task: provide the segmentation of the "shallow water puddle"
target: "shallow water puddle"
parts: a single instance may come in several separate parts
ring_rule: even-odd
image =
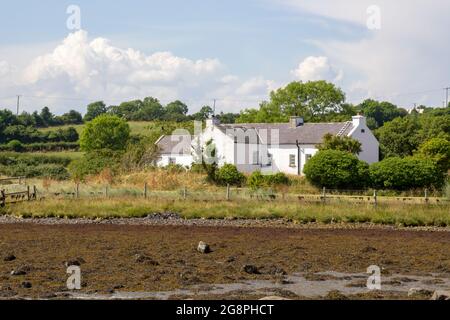
[[[70,298],[77,299],[121,300],[136,299],[149,299],[166,300],[174,296],[179,296],[192,297],[204,295],[211,296],[229,294],[237,291],[250,294],[259,295],[277,295],[277,291],[281,290],[285,292],[290,292],[298,296],[312,298],[321,296],[325,296],[331,291],[337,290],[346,295],[365,293],[370,291],[366,285],[368,274],[352,274],[333,272],[324,272],[311,275],[301,274],[295,274],[284,277],[283,282],[277,282],[269,280],[252,280],[229,284],[209,285],[199,285],[193,286],[188,289],[179,289],[171,291],[155,292],[116,292],[112,294],[86,294],[74,292],[70,293]],[[429,276],[412,276],[398,275],[382,276],[382,283],[381,292],[389,292],[406,293],[412,288],[419,288],[432,291],[450,288],[450,278],[441,277],[435,273]]]

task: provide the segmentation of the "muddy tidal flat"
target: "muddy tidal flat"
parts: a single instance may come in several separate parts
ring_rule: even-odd
[[[297,227],[282,223],[262,223],[258,224],[224,221],[217,223],[179,221],[166,219],[128,223],[110,221],[106,223],[46,220],[24,221],[4,218],[0,219],[0,299],[257,299],[267,296],[276,296],[292,299],[426,299],[436,290],[450,289],[450,233],[448,229],[426,230],[414,230],[378,227]],[[69,291],[66,285],[68,264],[81,267],[82,286],[80,291]],[[367,289],[367,268],[372,265],[380,266],[382,273],[382,289],[373,291]],[[201,253],[196,250],[200,241],[207,243],[211,249],[209,253]],[[407,295],[411,288],[422,289],[416,295]]]

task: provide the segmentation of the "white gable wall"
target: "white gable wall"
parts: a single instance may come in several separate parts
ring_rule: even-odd
[[[353,129],[348,136],[354,139],[359,141],[362,145],[362,152],[358,155],[359,159],[366,162],[370,164],[375,163],[379,161],[379,143],[378,141],[372,132],[367,126],[366,122],[366,118],[362,116],[354,116],[353,119]]]

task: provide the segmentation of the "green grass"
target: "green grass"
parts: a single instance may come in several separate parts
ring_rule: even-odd
[[[188,219],[197,218],[216,219],[231,218],[264,219],[286,218],[300,224],[314,222],[327,224],[334,223],[371,223],[384,225],[421,226],[436,226],[441,227],[450,226],[450,205],[381,205],[376,208],[367,204],[338,203],[329,205],[274,202],[266,202],[251,200],[244,200],[227,202],[182,200],[171,200],[158,198],[146,199],[132,197],[122,197],[124,198],[63,200],[50,199],[37,202],[26,202],[1,208],[1,213],[22,217],[34,217],[87,218],[93,219],[100,218],[118,218],[143,217],[156,212],[175,212]]]
[[[133,122],[128,122],[128,125],[129,123],[132,134],[148,135],[152,133],[151,132],[150,129],[153,123],[154,122],[137,121]],[[59,129],[67,128],[70,127],[74,127],[77,131],[80,136],[84,128],[84,125],[65,125],[63,126],[58,126],[46,128],[38,129],[43,132],[48,131],[53,131]]]

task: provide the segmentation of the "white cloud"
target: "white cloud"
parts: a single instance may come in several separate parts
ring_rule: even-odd
[[[342,79],[342,71],[338,70],[329,63],[329,58],[322,56],[310,56],[303,60],[296,69],[290,72],[299,80],[304,81],[310,81],[325,80],[333,82],[336,82]]]
[[[227,112],[235,112],[250,106],[257,106],[259,101],[267,99],[269,92],[275,88],[275,83],[262,77],[243,79],[230,73],[226,73],[226,69],[218,59],[202,59],[194,60],[177,56],[170,52],[156,52],[148,55],[131,48],[125,49],[114,46],[107,39],[101,38],[89,39],[87,32],[79,31],[69,35],[61,42],[45,53],[33,58],[15,73],[14,86],[8,87],[9,95],[15,95],[18,91],[23,93],[23,110],[31,111],[48,104],[55,113],[65,112],[70,108],[75,108],[83,112],[86,104],[95,100],[103,100],[108,104],[115,104],[123,101],[151,96],[157,97],[164,103],[178,99],[187,102],[193,112],[206,104],[212,104],[212,99],[218,99],[218,109]],[[0,75],[10,68],[8,62],[0,62]]]
[[[10,66],[9,66],[8,62],[4,61],[0,61],[0,78],[4,77],[9,74],[10,70]]]
[[[322,51],[325,56],[345,70],[347,85],[343,88],[352,95],[351,88],[358,88],[353,94],[355,100],[360,97],[363,89],[366,95],[371,94],[380,98],[390,99],[407,107],[417,100],[427,101],[436,105],[441,105],[443,92],[438,89],[448,85],[450,80],[446,71],[450,69],[450,44],[447,33],[450,28],[450,23],[448,17],[450,10],[450,2],[446,0],[415,1],[407,0],[380,0],[376,1],[368,0],[317,0],[313,1],[285,0],[284,2],[304,13],[310,13],[329,21],[332,20],[337,24],[341,23],[354,25],[362,35],[350,39],[340,40],[336,37],[332,40],[312,40]],[[379,6],[381,15],[381,30],[368,30],[366,24],[368,17],[367,8],[375,4]],[[425,95],[402,95],[431,89],[437,90]]]

